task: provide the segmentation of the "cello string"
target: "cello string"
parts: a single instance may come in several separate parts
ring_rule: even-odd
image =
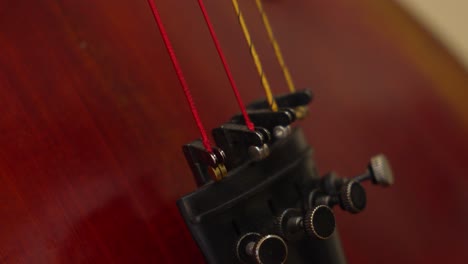
[[[246,125],[249,130],[254,130],[254,125],[251,121],[248,115],[244,104],[239,93],[238,89],[231,72],[226,59],[222,50],[218,39],[215,33],[214,28],[209,18],[208,13],[202,0],[198,0],[198,3],[208,28],[213,41],[219,56],[221,60],[226,73],[238,104],[244,118]]]
[[[270,86],[258,55],[253,43],[249,32],[242,14],[240,10],[239,5],[237,0],[231,0],[236,13],[238,20],[243,32],[246,41],[249,47],[251,56],[253,60],[261,80],[262,85],[265,91],[267,101],[272,111],[277,111],[278,107],[276,102],[272,94]]]
[[[175,71],[177,75],[188,103],[194,119],[199,130],[202,138],[202,142],[204,146],[207,151],[212,152],[212,148],[208,136],[199,116],[198,112],[186,81],[170,40],[162,22],[160,15],[156,6],[153,0],[147,0],[149,4],[157,25],[158,27],[171,60]]]
[[[270,42],[273,47],[277,60],[283,72],[283,74],[290,92],[294,92],[295,90],[295,86],[291,76],[288,68],[285,62],[279,45],[273,33],[273,31],[271,25],[264,9],[263,10],[262,0],[255,0],[257,8],[262,18],[264,26],[267,32],[269,39]]]

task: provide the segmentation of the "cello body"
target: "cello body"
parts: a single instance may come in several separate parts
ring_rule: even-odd
[[[14,1],[0,0],[0,175],[0,263],[204,263],[203,257],[178,211],[176,200],[197,188],[184,158],[181,146],[198,135],[161,38],[145,1],[72,1],[66,0]],[[316,96],[308,118],[300,123],[306,137],[315,150],[315,161],[320,175],[334,169],[343,174],[358,174],[370,155],[381,151],[387,154],[399,179],[393,188],[384,190],[368,189],[369,208],[357,217],[341,212],[336,213],[344,253],[350,263],[435,263],[445,261],[460,262],[467,258],[467,197],[464,190],[468,168],[465,161],[468,152],[466,94],[467,73],[443,47],[394,3],[368,0],[357,3],[300,0],[296,1],[263,1],[297,87],[312,87]],[[205,124],[208,128],[216,127],[238,110],[205,24],[195,1],[156,1]],[[246,45],[229,1],[205,1],[243,99],[249,101],[264,97]],[[287,89],[253,1],[240,1],[245,16],[274,91],[283,94]]]

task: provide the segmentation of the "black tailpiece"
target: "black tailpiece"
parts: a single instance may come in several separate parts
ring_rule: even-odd
[[[237,115],[223,125],[213,130],[213,135],[218,147],[211,153],[205,150],[199,140],[190,143],[182,147],[199,189],[181,198],[177,203],[181,213],[192,235],[209,263],[346,263],[335,225],[335,219],[332,208],[337,205],[342,209],[354,214],[363,210],[366,205],[366,193],[360,182],[367,180],[383,186],[390,186],[394,181],[386,156],[380,155],[373,157],[365,173],[353,178],[338,178],[335,173],[329,173],[323,177],[319,177],[312,155],[312,148],[308,145],[300,128],[290,128],[294,122],[305,117],[307,113],[307,105],[312,99],[312,94],[308,91],[302,91],[275,98],[279,107],[277,112],[270,111],[266,101],[255,102],[248,106],[248,113],[256,127],[255,132],[246,128],[242,115]]]

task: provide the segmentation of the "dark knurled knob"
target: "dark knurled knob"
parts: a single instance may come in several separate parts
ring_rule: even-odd
[[[284,240],[280,237],[276,235],[266,235],[259,240],[255,245],[254,250],[254,254],[257,264],[274,264],[279,263],[277,264],[283,263],[286,261],[288,253],[288,249],[286,244]]]
[[[377,184],[384,186],[389,186],[393,184],[394,183],[394,179],[392,171],[389,163],[385,155],[381,154],[375,156],[371,158],[369,165],[369,168],[372,175],[372,181]]]
[[[279,236],[270,234],[268,235],[262,236],[257,233],[250,233],[243,235],[239,240],[237,244],[237,255],[240,260],[245,263],[270,264],[280,264],[285,263],[288,253],[288,249],[287,245],[283,239]]]
[[[309,210],[308,210],[303,220],[303,224],[307,234],[313,238],[324,239],[328,239],[333,233],[335,229],[335,219],[334,214],[330,207],[323,205],[319,205]]]
[[[366,193],[364,189],[360,183],[351,179],[350,181],[343,185],[340,192],[341,204],[344,210],[353,213],[358,213],[362,211],[366,206]]]

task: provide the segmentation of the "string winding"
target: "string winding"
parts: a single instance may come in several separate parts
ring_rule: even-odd
[[[260,77],[262,85],[265,91],[267,101],[272,111],[277,111],[278,107],[276,102],[272,94],[270,86],[265,73],[262,66],[260,59],[252,41],[251,37],[249,32],[242,14],[240,10],[239,5],[237,0],[231,0],[236,13],[238,20],[243,32],[246,41],[249,47],[250,53],[256,67],[258,73]]]
[[[160,15],[156,6],[153,0],[147,0],[150,6],[157,25],[158,27],[171,60],[175,71],[177,75],[188,103],[194,119],[199,130],[202,138],[202,142],[204,146],[207,151],[212,152],[212,148],[208,136],[199,116],[198,112],[186,81],[170,40],[162,22]]]
[[[255,0],[257,8],[262,18],[263,23],[268,35],[269,39],[270,42],[273,47],[277,60],[282,70],[282,71],[290,92],[294,92],[295,90],[295,86],[294,84],[288,68],[285,62],[279,45],[274,35],[271,25],[264,9],[263,8],[262,1],[260,0]]]
[[[245,121],[246,125],[250,130],[254,131],[254,125],[251,121],[246,111],[245,105],[244,105],[233,77],[223,52],[222,51],[221,46],[218,39],[216,35],[212,24],[209,18],[207,11],[203,2],[203,0],[198,0],[198,3],[208,28],[213,41],[224,68],[228,78],[236,99]]]

